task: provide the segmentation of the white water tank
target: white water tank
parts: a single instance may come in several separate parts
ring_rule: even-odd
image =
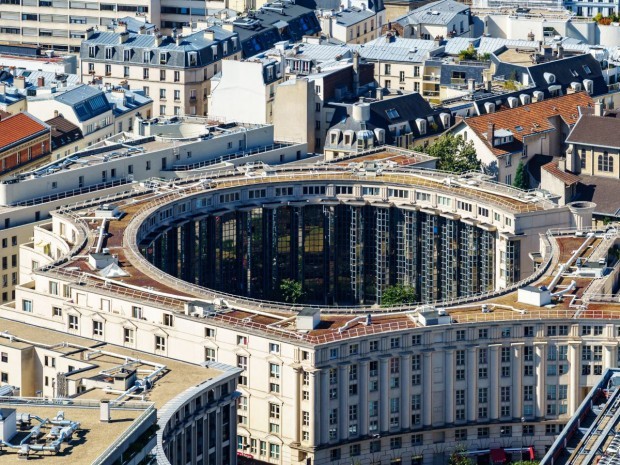
[[[8,408],[2,408],[0,411],[0,441],[10,442],[10,441],[15,435],[17,431],[16,420],[16,410]]]

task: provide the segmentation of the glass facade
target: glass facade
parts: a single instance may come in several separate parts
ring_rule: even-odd
[[[388,287],[397,284],[415,287],[418,300],[425,303],[471,295],[494,289],[495,251],[495,233],[455,219],[421,211],[388,206],[320,205],[313,204],[300,206],[281,205],[266,207],[251,207],[229,212],[208,214],[202,218],[171,227],[142,249],[147,259],[157,267],[184,280],[223,292],[261,299],[280,300],[280,283],[286,279],[301,283],[304,303],[350,305],[381,303],[382,292]],[[508,256],[510,275],[518,276],[518,242],[510,242]]]

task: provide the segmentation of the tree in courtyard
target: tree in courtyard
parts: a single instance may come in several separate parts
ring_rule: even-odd
[[[455,135],[450,133],[446,133],[441,136],[423,150],[429,155],[438,158],[437,168],[441,170],[458,173],[469,171],[475,171],[480,170],[481,164],[477,158],[475,149],[471,141],[466,142],[461,135]]]
[[[384,289],[381,298],[381,305],[385,307],[401,305],[402,304],[411,304],[416,302],[416,292],[414,287],[401,284],[395,284]]]
[[[529,177],[526,169],[524,163],[520,161],[517,169],[513,183],[513,186],[520,189],[527,190],[530,188],[529,183]]]
[[[303,296],[302,284],[300,282],[290,279],[283,279],[280,283],[279,288],[282,300],[288,303],[298,303]]]

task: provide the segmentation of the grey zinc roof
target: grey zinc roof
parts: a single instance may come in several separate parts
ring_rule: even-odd
[[[153,35],[128,33],[127,38],[124,43],[120,42],[120,33],[114,32],[96,32],[88,39],[82,42],[80,53],[81,59],[87,61],[124,62],[124,50],[130,50],[131,55],[127,63],[159,65],[159,53],[163,52],[168,53],[166,67],[190,67],[187,52],[197,52],[197,60],[196,67],[203,67],[216,60],[213,47],[217,48],[218,59],[224,56],[232,55],[239,50],[238,35],[217,26],[212,26],[207,30],[213,33],[213,40],[206,36],[207,31],[200,31],[190,35],[181,37],[179,45],[173,37],[162,37],[160,45],[156,43],[157,38]],[[106,58],[105,52],[110,46],[113,50],[111,59]],[[144,62],[143,52],[150,52],[150,57],[148,63]],[[226,55],[224,53],[223,42],[228,42]],[[95,57],[90,56],[90,47],[94,47]]]
[[[126,91],[123,96],[111,92],[107,92],[105,96],[109,103],[115,105],[114,110],[115,117],[116,116],[122,115],[152,102],[152,99],[144,95],[143,91],[131,91],[133,92]]]
[[[363,10],[355,8],[349,8],[351,9],[346,9],[333,15],[336,19],[337,24],[342,25],[347,27],[358,23],[366,20],[376,15],[372,10]]]
[[[458,55],[462,50],[467,50],[471,43],[475,48],[478,43],[478,39],[473,39],[461,37],[455,37],[447,40],[444,45],[445,49],[445,53],[449,55]]]
[[[55,96],[56,100],[71,107],[80,121],[86,121],[106,112],[112,109],[111,105],[106,98],[104,92],[97,88],[85,85],[81,85]]]
[[[418,63],[422,62],[426,58],[429,51],[437,47],[433,41],[416,39],[397,39],[396,41],[388,43],[384,40],[376,40],[363,45],[351,46],[357,49],[362,57],[368,60],[373,60],[403,62]]]
[[[533,41],[510,39],[487,37],[482,37],[477,48],[479,54],[490,53],[494,53],[503,47],[512,48],[538,48],[538,42]]]
[[[395,21],[404,24],[422,24],[445,25],[454,19],[454,17],[469,10],[469,6],[457,2],[453,0],[441,0],[424,5],[416,9],[411,12],[396,19]]]

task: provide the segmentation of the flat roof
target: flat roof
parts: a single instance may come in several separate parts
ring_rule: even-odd
[[[101,371],[115,367],[125,363],[124,356],[166,366],[166,370],[162,377],[158,379],[146,394],[145,401],[154,403],[156,407],[160,408],[186,389],[223,373],[221,370],[188,363],[135,350],[61,332],[0,317],[0,331],[18,337],[11,342],[7,337],[0,337],[0,346],[23,348],[25,344],[44,347],[67,343],[109,353],[118,354],[118,357],[105,354],[95,355],[90,360],[80,359],[81,355],[88,352],[88,349],[82,351],[70,350],[67,358],[85,363],[92,364],[92,368],[85,371],[69,375],[68,379],[76,379],[90,378],[96,375]],[[118,394],[106,394],[102,389],[95,389],[75,397],[76,399],[111,400],[117,398]],[[62,347],[51,348],[62,354]]]
[[[69,461],[75,464],[90,464],[106,451],[115,440],[125,433],[137,418],[144,413],[144,410],[130,409],[111,409],[111,422],[99,422],[99,408],[73,407],[61,404],[43,405],[26,405],[12,404],[10,400],[0,400],[0,405],[16,409],[18,413],[27,413],[33,416],[50,419],[56,416],[59,411],[63,411],[66,420],[80,422],[80,427],[73,435],[71,441],[62,443],[60,451],[57,455],[52,455],[48,452],[44,453],[31,452],[30,459],[37,457],[42,458],[36,463],[51,464],[65,464]],[[24,460],[19,458],[18,450],[3,447],[4,452],[0,456],[0,460],[3,465],[23,464]],[[18,442],[25,436],[28,430],[19,430],[13,441]],[[42,430],[43,434],[49,433],[49,428],[45,426]],[[32,426],[39,425],[37,421],[33,419]]]

